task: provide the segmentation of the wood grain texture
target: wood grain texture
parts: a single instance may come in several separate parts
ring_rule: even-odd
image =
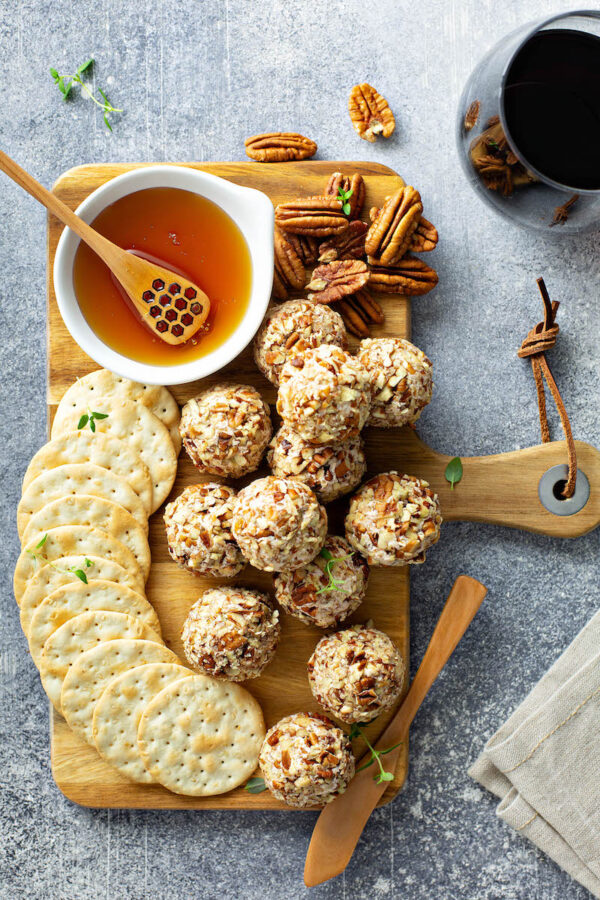
[[[210,808],[287,809],[267,792],[254,796],[240,789],[215,798],[184,798],[157,786],[135,785],[111,767],[69,729],[64,720],[52,711],[52,770],[57,785],[68,798],[82,805],[98,807],[163,808]],[[366,178],[366,209],[377,204],[401,183],[399,177],[389,169],[376,163],[312,162],[275,164],[233,163],[202,164],[192,166],[266,192],[274,202],[320,192],[327,176],[335,170],[359,172]],[[317,708],[308,687],[305,665],[322,633],[289,616],[283,616],[282,639],[275,659],[263,676],[246,685],[263,706],[267,728],[289,712]],[[188,610],[204,588],[220,582],[197,578],[178,568],[168,555],[161,508],[150,520],[151,571],[146,594],[158,613],[167,645],[183,658],[179,633]],[[48,400],[50,421],[60,397],[76,378],[99,367],[73,342],[58,312],[52,281],[53,260],[62,225],[51,215],[48,220]],[[363,622],[370,618],[394,639],[408,660],[409,646],[409,580],[407,568],[391,570],[373,569],[366,600],[350,621]],[[136,166],[118,165],[93,165],[69,170],[55,183],[54,192],[73,210],[100,184]],[[272,405],[275,399],[274,387],[257,371],[249,349],[218,374],[200,382],[171,388],[180,405],[207,385],[229,378],[255,385]],[[403,444],[403,432],[373,433],[366,435],[369,470],[373,474],[393,466]],[[410,336],[410,303],[406,298],[379,297],[387,315],[385,325],[371,333]],[[171,500],[185,487],[200,480],[188,458],[182,453]],[[271,576],[248,567],[234,582],[270,590]],[[408,745],[398,761],[395,781],[390,784],[383,802],[389,802],[405,781],[408,763]],[[345,502],[328,507],[332,530],[341,531]],[[391,719],[388,713],[368,728],[369,739],[375,740]],[[359,741],[354,749],[359,757],[365,750]]]

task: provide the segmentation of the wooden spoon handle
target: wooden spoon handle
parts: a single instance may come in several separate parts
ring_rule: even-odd
[[[124,252],[94,230],[71,210],[54,194],[49,191],[0,149],[0,170],[4,171],[10,178],[44,206],[62,222],[73,231],[87,244],[110,266],[116,262]]]
[[[378,769],[373,765],[357,773],[344,793],[323,809],[314,828],[305,863],[304,880],[307,886],[315,886],[341,873],[348,864],[367,821],[387,786],[385,782],[379,784],[373,779]],[[411,722],[430,688],[448,660],[479,608],[487,592],[483,584],[468,576],[461,575],[456,579],[411,687],[399,710],[375,745],[377,749],[385,749],[405,739]],[[384,769],[394,771],[400,750],[399,748],[383,757]]]

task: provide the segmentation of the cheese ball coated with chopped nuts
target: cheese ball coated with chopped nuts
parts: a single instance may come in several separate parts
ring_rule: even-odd
[[[405,671],[403,658],[396,646],[386,634],[372,627],[357,625],[321,638],[308,664],[308,678],[313,696],[328,712],[347,724],[370,721],[396,704],[401,693]]]
[[[401,475],[394,471],[378,475],[364,484],[352,498],[345,524],[347,538],[352,547],[365,556],[370,565],[389,566],[398,566],[424,563],[425,551],[439,539],[442,520],[438,499],[426,481],[407,475]]]
[[[220,384],[203,392],[184,405],[179,427],[183,443],[194,465],[202,472],[226,477],[239,478],[255,470],[258,466],[272,435],[272,428],[269,409],[258,392],[250,386],[237,384]]]
[[[338,347],[327,345],[322,345],[285,364],[281,372],[277,408],[285,424],[300,435],[306,442],[317,445],[341,442],[357,435],[366,423],[371,405],[371,390],[370,375],[359,361]]]
[[[217,679],[239,682],[258,677],[274,656],[280,634],[279,614],[271,605],[267,596],[255,590],[232,587],[221,587],[205,591],[191,608],[182,629],[182,639],[185,655],[190,664],[204,673]]]
[[[310,487],[315,493],[320,502],[329,503],[352,490],[361,482],[366,470],[366,462],[363,443],[359,435],[336,444],[316,446],[305,441],[289,427],[283,426],[272,440],[267,455],[267,460],[275,476],[297,479]]]
[[[358,608],[365,596],[368,582],[369,567],[364,558],[354,551],[344,538],[329,535],[322,549],[311,563],[293,571],[283,571],[274,577],[275,598],[284,610],[307,624],[323,628],[337,626]]]
[[[259,764],[267,787],[276,798],[295,808],[322,807],[343,792],[355,773],[355,762],[348,736],[325,716],[315,713],[299,713],[283,718],[268,731],[259,755]]]
[[[267,571],[278,571],[297,568],[311,561],[323,546],[327,530],[327,515],[311,490],[300,482],[270,476],[255,481],[240,491],[234,503],[232,528],[233,534],[244,555],[255,568]]]
[[[430,402],[434,385],[432,378],[432,364],[423,352],[407,340],[399,338],[364,339],[358,348],[357,357],[372,376],[373,395],[371,408],[367,425],[385,428],[399,427],[416,422],[425,406]]]
[[[230,486],[214,483],[204,483],[187,487],[174,501],[167,505],[164,518],[170,556],[180,566],[196,574],[208,577],[235,577],[246,564],[245,558],[234,540],[231,529],[235,492]]]
[[[280,373],[285,363],[308,350],[324,344],[332,344],[346,350],[348,345],[347,333],[341,316],[329,306],[305,300],[293,300],[272,308],[268,313],[254,341],[254,358],[259,369],[273,384],[278,385]]]

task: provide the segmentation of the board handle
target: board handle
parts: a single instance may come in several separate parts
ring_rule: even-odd
[[[559,512],[552,512],[543,505],[539,493],[540,480],[552,467],[566,467],[567,451],[565,441],[551,442],[511,452],[487,456],[462,457],[463,477],[452,489],[443,473],[451,457],[435,452],[421,441],[414,431],[406,428],[401,451],[401,464],[404,471],[425,478],[439,495],[443,518],[447,521],[470,521],[507,526],[556,537],[576,537],[591,531],[600,524],[600,451],[585,442],[575,441],[578,466],[577,490],[589,481],[589,497],[581,509],[571,512],[576,506],[572,500],[560,500],[553,496],[553,506]],[[545,480],[555,482],[561,477],[552,473]],[[552,495],[552,483],[548,491]]]

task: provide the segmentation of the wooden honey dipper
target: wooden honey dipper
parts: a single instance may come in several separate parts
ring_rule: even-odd
[[[179,345],[190,339],[205,322],[210,310],[210,301],[207,295],[195,284],[166,268],[141,258],[121,248],[98,233],[4,153],[0,150],[0,169],[38,201],[85,242],[104,262],[116,278],[144,323],[156,336],[171,345]]]

